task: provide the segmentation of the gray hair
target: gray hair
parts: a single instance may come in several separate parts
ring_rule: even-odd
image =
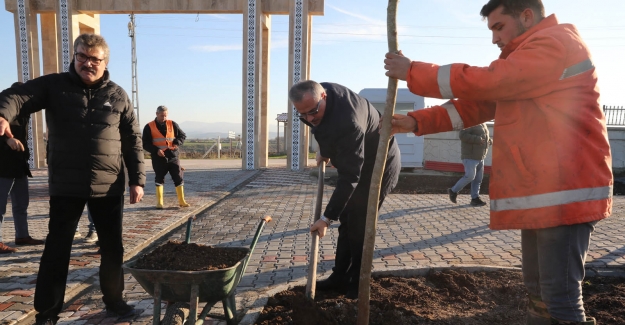
[[[168,108],[166,106],[162,105],[161,105],[159,106],[158,106],[156,111],[157,113],[166,112],[168,111]]]
[[[301,81],[293,85],[289,91],[289,98],[293,104],[301,101],[306,93],[310,93],[315,99],[321,96],[321,94],[325,91],[323,87],[318,83],[312,80],[304,80],[306,81]]]
[[[107,64],[109,62],[110,54],[110,50],[108,44],[102,36],[94,34],[89,34],[85,33],[78,36],[74,42],[74,52],[76,53],[79,46],[81,45],[87,49],[101,48],[104,53],[104,60]]]

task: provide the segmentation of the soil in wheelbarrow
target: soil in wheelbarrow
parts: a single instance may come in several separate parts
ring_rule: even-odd
[[[375,325],[431,324],[440,325],[474,324],[525,325],[525,312],[527,305],[526,292],[522,283],[521,273],[517,271],[497,271],[469,273],[458,268],[438,272],[432,271],[427,276],[411,277],[401,277],[389,276],[372,279],[370,306],[370,324]],[[358,300],[347,299],[341,294],[317,291],[315,302],[309,302],[305,296],[305,287],[296,287],[277,294],[269,299],[256,324],[263,325],[294,324],[302,325],[315,324],[356,324]],[[587,314],[596,318],[599,324],[625,324],[625,279],[612,277],[594,277],[586,279],[583,286],[585,305]]]
[[[134,267],[138,269],[160,270],[183,271],[195,271],[214,270],[228,268],[233,266],[247,255],[247,250],[243,249],[238,249],[208,246],[176,241],[170,241],[165,244],[160,246],[150,253],[140,257]]]

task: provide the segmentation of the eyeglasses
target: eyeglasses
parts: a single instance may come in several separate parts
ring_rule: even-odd
[[[306,119],[307,116],[311,116],[316,115],[319,111],[319,109],[320,103],[322,99],[320,99],[317,104],[315,108],[306,113],[299,113],[299,117],[303,119]]]
[[[100,59],[96,57],[89,56],[83,53],[78,52],[74,54],[74,55],[77,61],[83,63],[89,60],[93,66],[99,66],[104,59]]]

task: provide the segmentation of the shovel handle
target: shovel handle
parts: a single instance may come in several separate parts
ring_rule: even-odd
[[[310,300],[314,300],[316,289],[316,277],[318,257],[319,251],[318,247],[319,239],[319,233],[316,231],[311,234],[312,236],[310,258],[307,283],[306,288],[306,297]],[[318,188],[315,209],[314,219],[313,223],[320,219],[323,200],[323,193],[325,170],[325,162],[323,162],[319,165]]]

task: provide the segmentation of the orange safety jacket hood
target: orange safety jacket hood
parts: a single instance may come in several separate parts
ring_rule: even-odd
[[[173,124],[171,120],[166,120],[166,134],[163,138],[163,134],[159,131],[155,121],[154,120],[148,123],[150,128],[152,137],[152,141],[155,146],[164,151],[164,150],[168,149],[172,150],[176,149],[173,143],[175,139]]]
[[[414,93],[422,96],[452,99],[443,105],[409,113],[418,123],[418,135],[463,129],[495,118],[490,183],[490,229],[536,229],[589,222],[606,218],[611,214],[613,181],[611,157],[605,117],[600,107],[596,72],[586,45],[573,25],[558,23],[555,15],[550,15],[505,46],[499,58],[486,67],[475,67],[464,64],[453,64],[442,66],[421,62],[412,62],[407,77],[409,89]]]

